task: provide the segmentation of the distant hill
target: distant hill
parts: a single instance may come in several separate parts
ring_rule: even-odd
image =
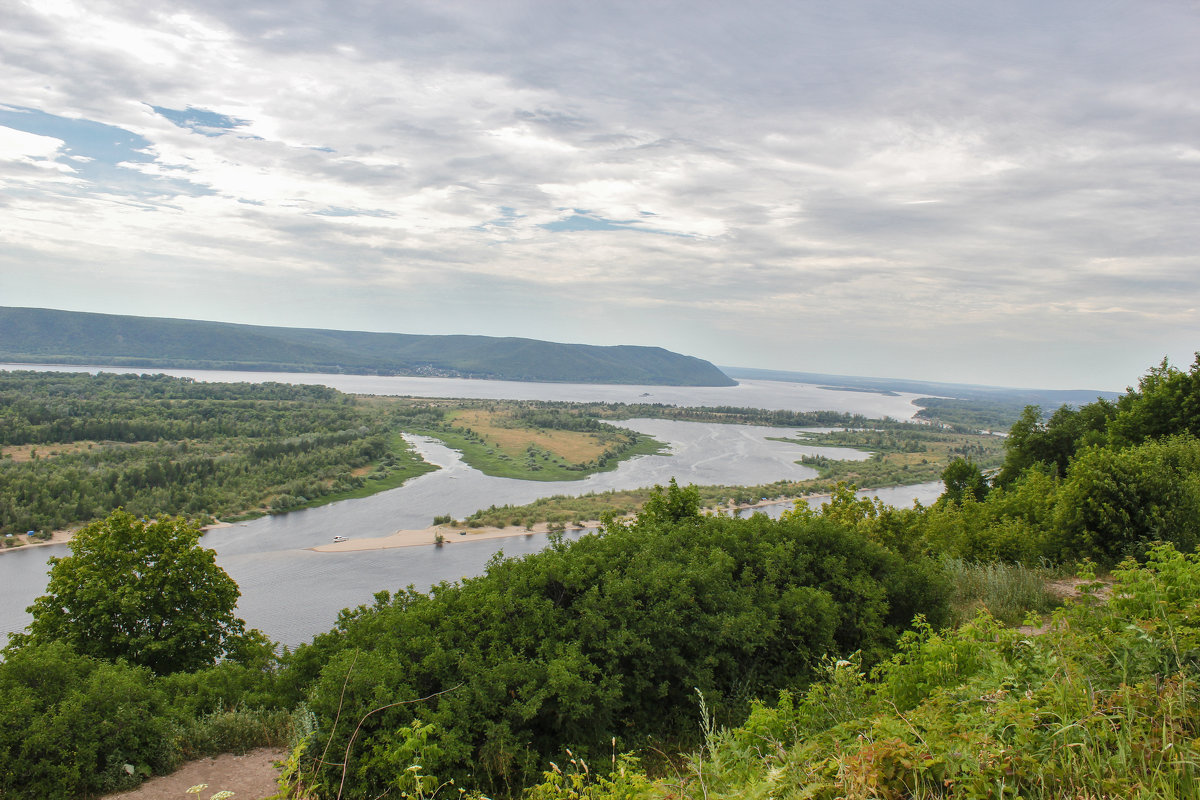
[[[276,327],[27,308],[0,307],[0,361],[19,363],[76,364],[146,368],[217,369],[455,377],[529,381],[700,386],[729,386],[737,383],[707,361],[655,347],[566,344],[519,338],[457,335],[419,335]]]

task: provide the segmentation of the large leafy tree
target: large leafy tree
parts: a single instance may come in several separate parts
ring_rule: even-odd
[[[69,544],[71,555],[52,559],[48,591],[28,609],[34,618],[26,632],[15,636],[10,649],[59,640],[82,654],[105,659],[122,659],[163,674],[200,669],[227,653],[235,653],[248,644],[243,622],[233,614],[240,593],[236,584],[215,561],[215,552],[199,546],[199,525],[180,518],[166,518],[148,523],[119,508],[106,518],[82,529]]]
[[[968,494],[976,501],[984,500],[990,488],[982,471],[974,462],[969,459],[957,458],[944,469],[941,475],[942,480],[946,488],[938,502],[943,503],[961,503]]]

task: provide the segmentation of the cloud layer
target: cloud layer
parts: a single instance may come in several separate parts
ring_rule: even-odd
[[[37,2],[15,5],[0,42],[0,304],[334,328],[526,336],[556,340],[659,345],[730,365],[1052,387],[1120,388],[1165,354],[1186,364],[1200,345],[1200,140],[1200,8],[1175,1],[1010,3],[984,8],[951,3],[423,3],[384,4],[181,2],[162,12],[138,3]]]

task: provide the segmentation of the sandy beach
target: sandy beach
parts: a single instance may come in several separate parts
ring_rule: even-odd
[[[354,538],[313,547],[308,549],[315,552],[333,553],[388,549],[404,547],[436,545],[438,533],[442,536],[444,545],[467,541],[513,537],[548,533],[550,523],[541,522],[534,524],[530,530],[520,526],[465,528],[444,525],[415,530],[399,530],[387,536]],[[757,503],[740,505],[734,508],[705,509],[706,513],[731,513],[741,510],[781,504],[794,504],[795,498],[761,501]],[[567,526],[566,530],[582,530],[599,528],[601,524],[598,520],[583,521],[581,526]],[[813,495],[806,499],[822,498],[828,495]]]
[[[467,528],[460,528],[449,526],[435,526],[414,530],[399,530],[387,536],[354,538],[339,542],[332,542],[307,549],[316,552],[335,553],[436,545],[438,533],[442,534],[444,546],[467,541],[545,534],[549,531],[550,523],[540,522],[527,529],[519,526]],[[0,548],[1,553],[69,542],[74,536],[74,531],[60,530],[54,532],[49,540],[43,541],[37,540],[29,541],[24,534],[18,537],[23,543],[19,545]],[[795,498],[762,501],[733,508],[706,509],[706,513],[732,513],[739,510],[782,504],[791,504],[795,502]],[[567,526],[566,530],[595,529],[602,524],[597,520],[584,521],[581,527]],[[231,523],[220,522],[202,527],[202,531],[228,527]],[[805,498],[812,501],[829,495],[813,495]]]
[[[317,546],[308,549],[317,552],[331,553],[389,549],[403,547],[436,545],[438,533],[442,536],[444,545],[451,545],[458,542],[546,534],[549,530],[549,523],[537,523],[529,529],[520,526],[467,528],[457,528],[449,526],[437,526],[416,530],[399,530],[389,536],[356,538]],[[600,521],[585,521],[581,527],[568,526],[566,530],[576,530],[600,527]]]
[[[25,534],[18,534],[13,536],[13,539],[19,541],[20,544],[0,547],[0,553],[12,552],[32,548],[65,543],[70,541],[74,534],[73,531],[60,530],[52,533],[51,537],[47,540],[31,539]]]

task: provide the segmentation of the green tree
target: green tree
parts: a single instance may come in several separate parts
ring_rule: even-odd
[[[1143,376],[1136,391],[1131,390],[1118,401],[1116,413],[1110,428],[1110,434],[1114,443],[1123,445],[1139,443],[1148,439],[1184,433],[1200,436],[1200,352],[1190,370],[1184,372],[1170,365],[1166,359]]]
[[[52,559],[48,592],[27,609],[34,616],[26,632],[15,636],[7,649],[10,653],[27,645],[60,640],[82,654],[104,659],[122,659],[161,674],[200,669],[227,653],[236,654],[245,649],[247,641],[262,639],[258,632],[245,633],[244,622],[233,615],[240,592],[235,582],[215,562],[215,552],[199,546],[199,525],[180,518],[166,518],[148,523],[119,508],[106,518],[82,529],[69,544],[71,555]]]
[[[0,774],[0,797],[27,800],[88,797],[134,787],[144,776],[170,767],[172,727],[165,696],[147,669],[103,661],[75,653],[63,641],[27,646],[0,663]]]
[[[1108,566],[1128,556],[1143,557],[1153,542],[1168,541],[1184,551],[1194,550],[1200,525],[1200,487],[1197,475],[1200,470],[1200,443],[1190,436],[1177,436],[1122,450],[1095,447],[1082,451],[1073,462],[1070,477],[1063,482],[1057,496],[1054,524],[1057,533],[1050,556],[1063,559],[1088,557]]]
[[[989,489],[987,481],[979,467],[972,460],[959,458],[949,464],[941,474],[941,478],[946,488],[939,500],[952,503],[960,503],[968,493],[977,501],[981,501],[985,499]]]
[[[678,487],[676,479],[672,477],[667,487],[656,486],[650,497],[646,502],[640,514],[642,520],[663,523],[675,523],[690,519],[694,519],[700,516],[701,501],[699,490],[693,485],[683,488]]]

